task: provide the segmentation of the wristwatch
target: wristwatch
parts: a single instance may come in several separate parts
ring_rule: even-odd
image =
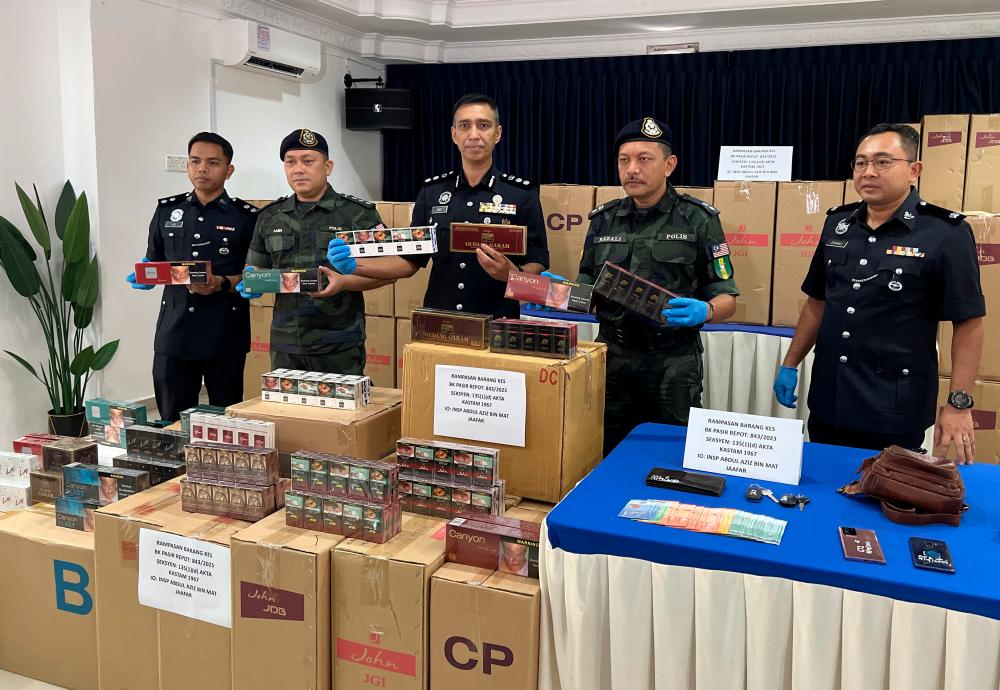
[[[971,409],[974,404],[974,399],[970,394],[963,390],[950,392],[948,396],[948,403],[953,407],[959,410],[964,410]]]
[[[222,281],[220,285],[220,291],[224,292],[228,291],[232,288],[232,284],[230,279],[226,276],[222,276]]]

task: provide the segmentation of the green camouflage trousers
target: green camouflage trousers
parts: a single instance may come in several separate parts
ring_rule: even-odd
[[[690,407],[701,407],[703,365],[700,339],[696,337],[663,350],[641,352],[608,342],[605,414],[604,419],[604,456],[608,455],[635,426],[647,422],[687,426]]]
[[[365,367],[366,359],[366,352],[364,344],[350,345],[332,352],[312,355],[297,354],[275,351],[271,351],[271,363],[272,369],[285,368],[316,372],[358,375],[362,375]]]

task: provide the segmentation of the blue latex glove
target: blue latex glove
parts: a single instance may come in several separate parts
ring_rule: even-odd
[[[127,275],[126,280],[129,284],[131,288],[139,290],[152,290],[156,286],[137,283],[135,271]],[[145,257],[142,258],[142,263],[148,263],[149,259]]]
[[[677,327],[696,327],[704,323],[708,317],[709,306],[707,302],[691,298],[672,298],[668,303],[669,308],[662,312],[666,318],[668,326]]]
[[[243,281],[241,280],[235,287],[236,292],[246,299],[257,299],[262,297],[263,293],[255,292],[251,292],[244,289]],[[247,266],[245,270],[254,270],[254,266]]]
[[[553,307],[531,303],[523,304],[525,311],[554,311]],[[550,278],[553,278],[561,280],[566,280],[563,276],[547,271],[543,271],[540,275]]]
[[[345,241],[339,238],[334,238],[329,243],[327,257],[328,260],[335,270],[344,275],[349,275],[354,273],[357,267],[356,259],[350,255],[350,248]]]
[[[782,366],[775,380],[773,388],[777,401],[783,406],[789,408],[796,408],[797,395],[793,395],[797,385],[798,375],[797,368],[788,367]]]

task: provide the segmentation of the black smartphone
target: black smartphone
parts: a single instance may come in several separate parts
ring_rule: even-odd
[[[919,537],[910,537],[909,546],[914,567],[948,573],[955,573],[954,565],[950,551],[946,543],[940,540],[927,539]]]
[[[875,532],[871,530],[849,527],[838,527],[844,556],[847,560],[855,560],[880,564],[885,564],[885,559]]]

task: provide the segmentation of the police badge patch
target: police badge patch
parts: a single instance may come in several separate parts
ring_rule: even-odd
[[[309,147],[313,147],[318,144],[318,140],[313,132],[304,128],[300,130],[299,142],[304,146]]]
[[[176,222],[180,221],[183,217],[183,209],[174,209],[170,216],[170,221]]]
[[[449,203],[452,195],[450,191],[445,191],[440,194],[438,201],[439,204],[445,205]]]
[[[839,235],[845,234],[848,231],[850,224],[848,220],[845,219],[840,221],[837,225],[835,229],[835,233]]]
[[[662,135],[662,131],[653,118],[649,117],[645,117],[640,131],[646,136],[652,138],[657,138]]]

